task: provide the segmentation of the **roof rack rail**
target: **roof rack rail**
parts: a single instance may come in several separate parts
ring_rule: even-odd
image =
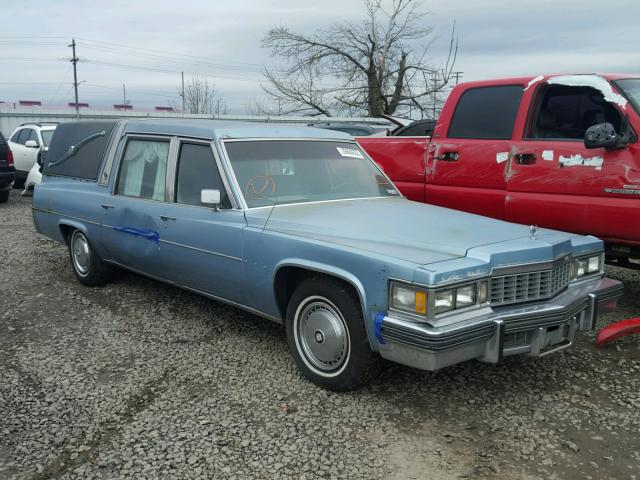
[[[40,126],[38,127],[49,125],[57,125],[61,122],[27,122],[19,125],[19,127],[31,125],[29,126]]]

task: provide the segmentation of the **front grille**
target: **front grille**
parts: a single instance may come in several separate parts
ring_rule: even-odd
[[[491,280],[490,304],[494,306],[518,303],[550,298],[568,286],[570,279],[570,260],[566,257],[554,262],[552,268],[540,270],[503,275],[493,276]]]

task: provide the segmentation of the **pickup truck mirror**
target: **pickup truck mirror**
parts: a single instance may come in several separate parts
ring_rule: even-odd
[[[29,148],[39,148],[39,145],[37,141],[33,140],[27,140],[24,145]]]
[[[219,210],[219,206],[221,199],[221,195],[220,190],[214,189],[202,189],[201,192],[201,204],[204,206],[208,206],[213,207],[216,211]]]
[[[584,140],[585,147],[588,149],[603,148],[609,149],[624,148],[628,143],[628,135],[619,135],[611,123],[607,122],[591,126],[586,130]]]

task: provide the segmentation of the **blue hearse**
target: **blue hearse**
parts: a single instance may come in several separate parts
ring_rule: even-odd
[[[43,180],[33,198],[33,216],[38,232],[68,245],[72,267],[79,282],[92,286],[106,282],[113,267],[121,267],[236,306],[285,325],[291,354],[305,376],[320,386],[335,390],[350,390],[371,381],[382,358],[432,371],[470,359],[496,363],[506,356],[520,354],[538,357],[572,346],[577,331],[594,329],[598,314],[614,308],[623,285],[603,276],[603,244],[597,239],[504,222],[406,200],[384,173],[347,134],[317,128],[176,120],[91,121],[61,124],[56,130],[43,167]]]

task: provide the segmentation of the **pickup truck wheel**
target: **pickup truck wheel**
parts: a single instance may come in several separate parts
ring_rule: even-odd
[[[91,246],[85,234],[79,230],[74,230],[69,240],[69,249],[71,262],[74,273],[77,279],[83,284],[88,286],[92,286],[104,284],[111,278],[112,268],[102,260]]]
[[[0,191],[0,203],[5,203],[8,201],[10,193],[9,190],[2,190],[4,191]]]
[[[382,359],[370,347],[365,329],[360,301],[343,282],[325,277],[312,277],[301,283],[292,295],[287,308],[286,325],[288,344],[292,355],[305,377],[323,388],[336,391],[346,391],[356,389],[370,382],[377,372]]]

